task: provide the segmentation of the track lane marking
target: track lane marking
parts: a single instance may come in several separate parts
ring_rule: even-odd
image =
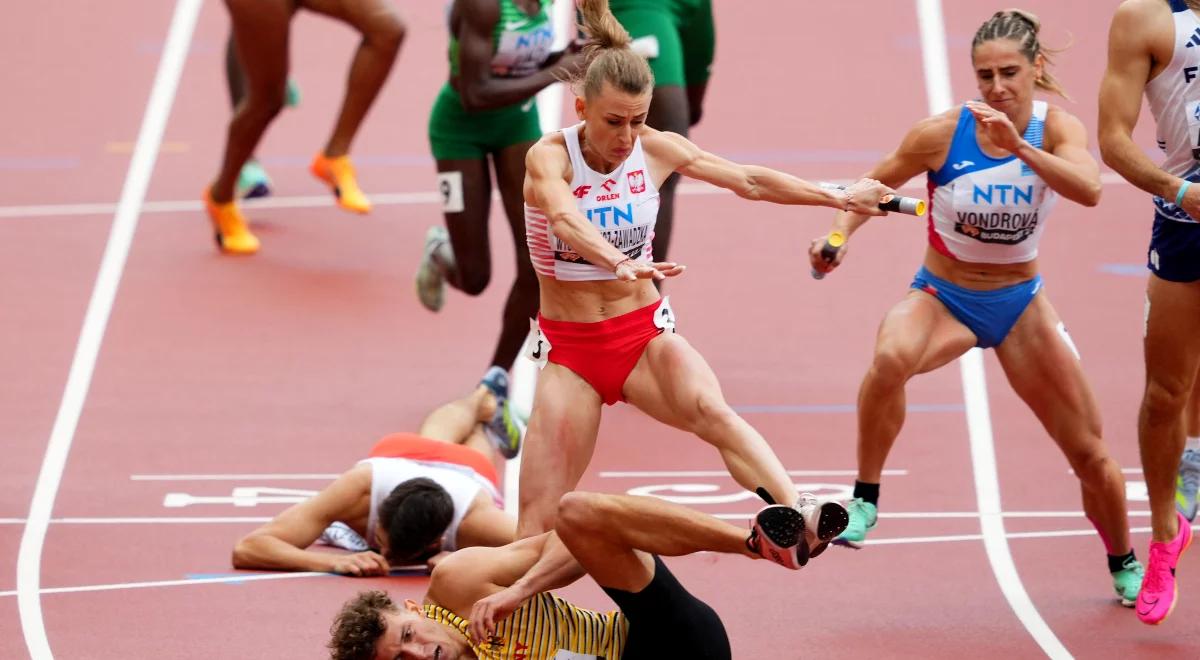
[[[107,324],[130,249],[141,209],[201,6],[200,0],[177,0],[166,39],[115,215],[61,400],[31,500],[28,520],[21,538],[17,561],[17,588],[19,616],[27,649],[34,660],[53,659],[44,624],[40,600],[41,555],[51,513],[74,436],[88,391]]]

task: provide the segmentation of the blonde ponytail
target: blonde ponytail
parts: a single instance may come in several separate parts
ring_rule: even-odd
[[[583,49],[588,64],[575,82],[585,98],[594,98],[606,81],[620,91],[634,95],[640,95],[651,90],[654,85],[653,75],[645,58],[633,52],[630,47],[632,40],[627,30],[618,22],[609,9],[608,0],[579,0],[579,8],[582,22],[580,29],[589,38]]]

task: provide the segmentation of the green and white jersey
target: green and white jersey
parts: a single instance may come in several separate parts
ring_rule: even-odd
[[[493,57],[491,63],[491,74],[500,77],[525,77],[538,71],[550,56],[554,33],[550,15],[552,0],[539,0],[539,10],[534,16],[527,15],[513,0],[500,0],[500,17],[493,30]],[[449,51],[452,77],[459,74],[459,41],[452,32]]]

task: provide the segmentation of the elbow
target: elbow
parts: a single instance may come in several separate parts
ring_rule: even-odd
[[[1102,193],[1102,184],[1098,179],[1088,187],[1079,201],[1080,204],[1087,207],[1096,207],[1100,201]]]
[[[252,559],[253,555],[251,549],[252,541],[250,535],[239,540],[235,545],[231,554],[231,563],[234,569],[252,569],[256,567]]]
[[[1116,162],[1117,147],[1116,142],[1110,134],[1101,132],[1098,137],[1098,146],[1102,161],[1111,168],[1116,169],[1115,160]]]

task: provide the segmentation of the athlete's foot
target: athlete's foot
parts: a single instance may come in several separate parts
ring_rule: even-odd
[[[525,430],[523,425],[512,409],[508,396],[508,373],[500,366],[492,366],[480,382],[490,390],[496,400],[496,408],[491,420],[484,425],[485,434],[505,458],[511,459],[518,455]]]
[[[434,225],[427,230],[422,257],[416,276],[416,290],[418,298],[424,307],[433,312],[438,312],[444,304],[445,283],[445,273],[455,268],[455,258],[450,244],[447,230],[441,225]]]
[[[831,542],[836,545],[859,549],[863,547],[868,530],[874,527],[877,521],[877,506],[860,498],[854,498],[848,503],[847,510],[850,516],[845,530]]]
[[[318,153],[310,165],[310,170],[313,175],[330,186],[337,199],[338,205],[347,210],[362,214],[368,213],[371,209],[371,204],[358,185],[354,169],[347,155],[331,158]]]
[[[1190,522],[1195,520],[1198,506],[1197,499],[1197,492],[1200,487],[1200,450],[1188,449],[1182,455],[1176,482],[1176,500],[1177,510]]]
[[[833,539],[843,533],[849,521],[849,514],[845,506],[834,500],[816,497],[810,493],[802,493],[794,508],[800,512],[804,521],[804,537],[809,550],[809,557],[814,558],[822,553]]]
[[[1125,560],[1121,569],[1111,573],[1114,589],[1120,600],[1122,606],[1133,607],[1136,601],[1144,579],[1144,567],[1137,559],[1132,556]]]
[[[746,541],[746,546],[751,552],[792,570],[797,570],[807,564],[810,557],[808,544],[802,542],[806,533],[805,518],[797,508],[777,504],[769,504],[757,513],[751,524],[751,532]]]
[[[1142,622],[1152,625],[1158,625],[1169,616],[1177,601],[1178,591],[1175,572],[1179,559],[1192,540],[1192,530],[1183,515],[1177,514],[1179,530],[1175,538],[1168,542],[1150,541],[1149,561],[1145,571],[1145,577],[1136,604],[1136,614]]]
[[[248,223],[238,207],[236,202],[232,201],[222,204],[215,202],[212,198],[210,189],[206,189],[204,193],[205,206],[214,230],[215,239],[219,248],[226,253],[235,254],[253,254],[257,252],[260,246],[259,240],[249,230]]]
[[[258,161],[253,159],[246,162],[239,174],[236,186],[236,196],[243,199],[249,199],[269,196],[271,192],[271,180]]]

